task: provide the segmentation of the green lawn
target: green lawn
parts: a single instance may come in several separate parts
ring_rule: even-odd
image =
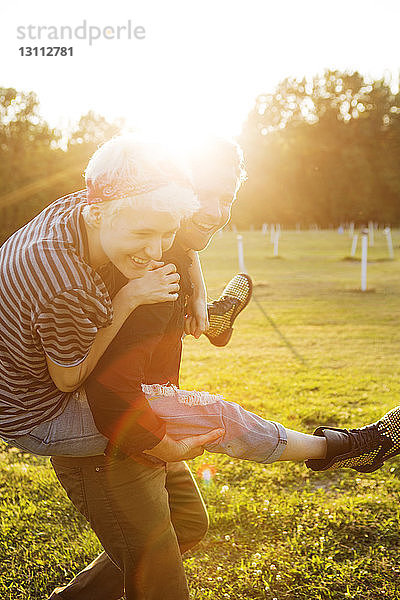
[[[273,258],[269,238],[258,232],[243,232],[245,263],[255,282],[255,299],[239,319],[230,345],[224,349],[213,348],[206,339],[185,341],[181,387],[217,391],[250,409],[293,428],[311,432],[315,425],[358,426],[371,422],[398,403],[399,392],[400,302],[399,260],[388,261],[384,235],[377,232],[374,247],[369,250],[368,292],[360,293],[360,262],[347,260],[352,241],[334,231],[282,232],[279,258]],[[206,454],[192,462],[195,472],[205,461],[218,467],[212,483],[199,481],[210,511],[211,525],[209,535],[185,561],[193,599],[288,599],[293,600],[400,599],[398,556],[400,543],[399,520],[400,460],[394,459],[373,475],[364,475],[348,470],[317,474],[308,471],[305,466],[279,463],[268,466],[230,460],[226,456]],[[100,547],[81,516],[74,510],[57,483],[47,460],[4,449],[1,462],[0,597],[6,600],[43,600],[55,584],[63,583],[93,558]],[[218,295],[224,284],[237,270],[236,235],[224,232],[202,256],[210,295]],[[399,254],[400,231],[393,232],[396,258]]]

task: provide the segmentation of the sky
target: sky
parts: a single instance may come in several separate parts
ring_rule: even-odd
[[[334,0],[159,0],[112,0],[108,2],[71,0],[63,3],[52,0],[14,0],[5,11],[3,2],[0,24],[0,86],[36,92],[40,100],[41,114],[51,125],[66,130],[74,126],[80,116],[92,110],[111,120],[122,116],[132,127],[171,137],[195,136],[210,132],[228,136],[237,136],[258,94],[272,91],[279,81],[288,76],[311,76],[328,68],[355,70],[376,77],[391,73],[396,88],[400,66],[398,24],[400,20],[400,2],[396,0]],[[41,29],[42,40],[27,38],[28,25],[35,26],[30,32],[37,37],[37,27],[79,26],[109,28],[105,34],[111,37],[117,26],[126,26],[130,19],[132,30],[138,26],[137,34],[144,39],[98,39],[91,44],[81,39],[58,41],[45,38],[51,30]],[[73,46],[73,56],[20,56],[19,47]],[[121,38],[126,34],[126,30],[120,30]]]

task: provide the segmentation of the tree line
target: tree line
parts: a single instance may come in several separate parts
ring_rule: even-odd
[[[240,201],[235,209],[234,220],[241,226],[275,222],[289,226],[315,224],[323,228],[349,221],[361,225],[372,221],[395,225],[400,224],[400,94],[391,92],[390,82],[383,79],[369,80],[357,72],[349,73],[328,70],[310,80],[289,78],[280,83],[274,93],[259,95],[245,123],[239,140],[245,152],[248,178],[241,192]]]
[[[394,225],[400,224],[400,94],[392,91],[389,81],[369,79],[357,72],[351,73],[329,70],[310,79],[285,78],[273,92],[259,95],[244,124],[238,140],[244,149],[248,178],[240,191],[232,218],[239,228],[273,222],[288,226],[316,224],[322,228],[350,221],[360,225],[372,221]],[[60,132],[50,127],[40,115],[38,97],[33,93],[24,93],[11,88],[0,88],[0,243],[54,199],[84,186],[82,174],[88,159],[99,144],[121,131],[124,125],[123,120],[112,123],[92,112],[82,116],[76,128],[63,139]]]
[[[35,92],[25,93],[11,88],[0,88],[0,245],[15,231],[32,218],[47,205],[59,197],[84,187],[83,173],[89,158],[99,145],[121,131],[124,124],[122,120],[109,124],[105,118],[92,112],[82,116],[75,129],[69,132],[67,139],[63,141],[61,132],[49,126],[41,116],[39,110],[39,102]]]

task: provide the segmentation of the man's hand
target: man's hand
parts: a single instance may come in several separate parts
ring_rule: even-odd
[[[177,462],[194,458],[203,454],[204,450],[203,446],[216,440],[224,434],[224,429],[217,429],[201,435],[193,436],[178,440],[174,440],[167,435],[166,434],[160,443],[150,450],[144,450],[146,454],[152,455],[166,462]]]
[[[188,335],[193,335],[197,340],[209,327],[207,305],[207,301],[205,297],[192,295],[188,300],[188,304],[187,307],[188,313],[185,320],[185,333]]]

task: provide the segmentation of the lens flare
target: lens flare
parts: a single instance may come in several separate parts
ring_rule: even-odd
[[[200,467],[197,472],[198,477],[204,481],[204,483],[209,484],[217,473],[217,468],[213,465],[207,463],[203,463]]]

